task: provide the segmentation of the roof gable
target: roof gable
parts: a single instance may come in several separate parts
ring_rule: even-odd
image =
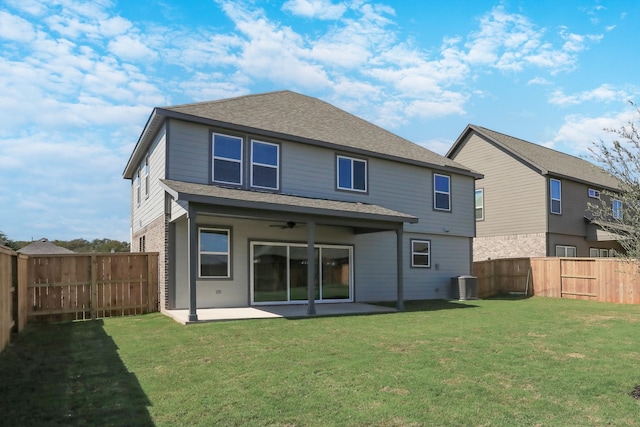
[[[386,157],[402,162],[429,166],[442,169],[452,169],[459,173],[475,176],[479,175],[466,167],[454,161],[431,151],[319,99],[303,95],[290,91],[280,91],[205,102],[156,108],[145,128],[124,173],[125,178],[133,177],[132,163],[135,153],[145,147],[145,140],[150,140],[154,132],[161,123],[155,116],[171,117],[225,127],[234,127],[239,130],[289,139],[306,143],[330,146],[335,148],[362,154]]]
[[[491,143],[506,151],[542,174],[565,178],[594,185],[600,187],[615,190],[619,187],[619,181],[601,168],[583,159],[555,150],[517,138],[479,126],[470,124],[459,137],[446,155],[449,158],[454,158],[472,132],[483,137]]]

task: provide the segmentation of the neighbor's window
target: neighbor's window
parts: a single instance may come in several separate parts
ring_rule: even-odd
[[[618,200],[619,199],[614,199],[612,203],[612,206],[613,218],[621,220],[623,218],[622,207],[622,201]]]
[[[230,277],[230,230],[226,229],[210,228],[199,228],[199,276],[203,278],[226,278]]]
[[[253,140],[251,146],[252,150],[251,155],[251,183],[252,187],[271,189],[279,189],[279,144],[270,143]]]
[[[556,256],[559,257],[576,257],[577,255],[576,247],[574,246],[556,245]]]
[[[243,142],[242,138],[226,135],[213,133],[212,138],[212,151],[213,155],[212,178],[213,182],[242,185],[242,174]]]
[[[589,188],[591,189],[588,189],[588,195],[590,198],[594,198],[599,199],[600,197],[600,191],[593,189]]]
[[[590,248],[589,251],[589,257],[599,257],[599,249],[597,248]]]
[[[347,190],[363,192],[367,192],[367,161],[338,155],[337,158],[337,188],[343,190]]]
[[[430,240],[411,240],[411,261],[412,259],[411,267],[426,268],[430,267]]]
[[[451,209],[450,177],[446,175],[434,174],[434,209],[450,211]]]
[[[478,220],[483,220],[484,218],[484,194],[483,189],[477,189],[479,190],[475,190],[475,219]]]
[[[557,179],[550,179],[550,212],[553,214],[562,214],[561,207],[561,181]]]

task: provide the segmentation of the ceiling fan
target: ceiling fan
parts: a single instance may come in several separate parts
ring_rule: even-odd
[[[277,227],[283,229],[292,229],[297,226],[296,222],[292,221],[288,221],[283,224],[272,224],[268,226],[271,227]]]

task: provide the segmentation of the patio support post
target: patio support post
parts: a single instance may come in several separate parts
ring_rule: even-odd
[[[396,231],[397,243],[397,311],[404,311],[404,293],[403,286],[404,288],[403,277],[403,245],[404,247],[403,238],[403,226],[402,223]]]
[[[307,224],[307,275],[308,297],[308,306],[307,315],[316,315],[315,304],[315,247],[314,249],[315,241],[315,222],[309,221]]]
[[[189,266],[188,270],[189,292],[189,310],[188,321],[198,321],[197,310],[196,284],[198,261],[198,232],[196,222],[196,215],[195,208],[189,203],[188,208],[187,222],[188,220],[188,254]]]

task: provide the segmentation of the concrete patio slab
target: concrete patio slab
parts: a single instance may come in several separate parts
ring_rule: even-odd
[[[259,306],[236,308],[219,308],[197,309],[198,321],[188,321],[189,310],[168,310],[163,312],[178,322],[187,325],[187,324],[222,321],[275,318],[301,318],[327,316],[392,313],[398,311],[394,308],[361,303],[339,303],[333,304],[330,303],[326,304],[315,304],[316,314],[311,316],[307,314],[308,305],[289,305]]]

